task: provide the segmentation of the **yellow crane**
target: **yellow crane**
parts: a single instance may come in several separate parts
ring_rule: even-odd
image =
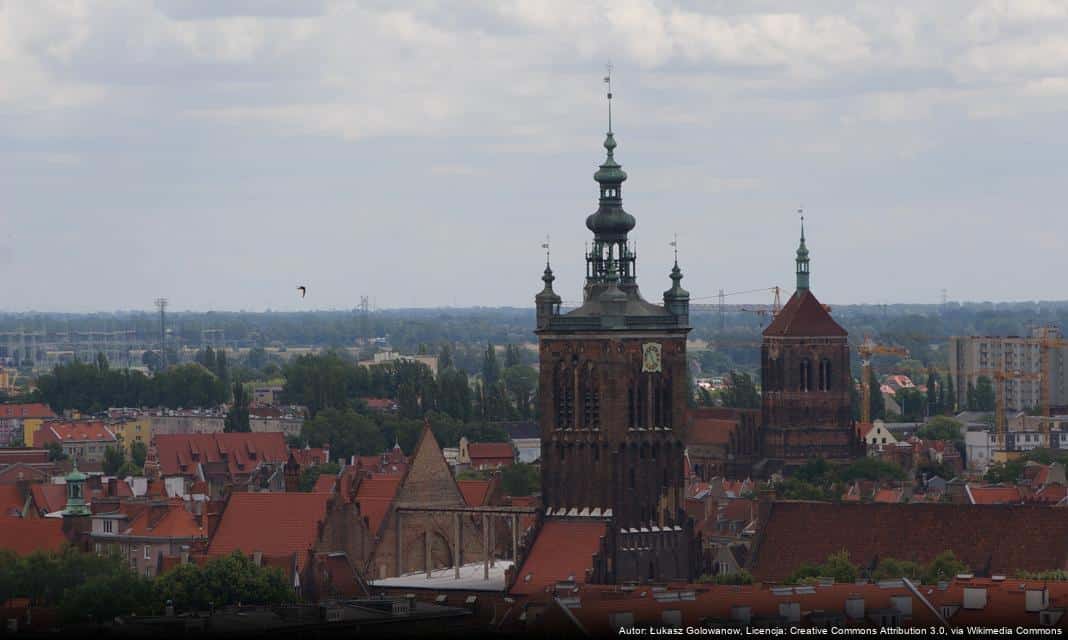
[[[866,336],[863,342],[857,344],[857,350],[862,366],[862,386],[861,423],[870,423],[871,419],[870,412],[872,391],[871,386],[871,360],[874,355],[897,355],[908,358],[909,354],[907,349],[900,347],[877,344],[870,336]]]
[[[1051,417],[1052,391],[1051,350],[1068,346],[1068,340],[1060,337],[1058,328],[1054,325],[1048,325],[1038,330],[1037,334],[1040,340],[1040,370],[1043,377],[1043,383],[1040,387],[1040,408],[1043,416]],[[1043,430],[1048,433],[1048,421],[1047,428]]]
[[[1040,372],[1026,372],[1017,369],[1011,370],[1004,370],[1004,360],[1001,361],[1002,368],[994,370],[988,369],[978,370],[976,374],[990,376],[994,379],[995,401],[995,447],[1004,448],[1007,429],[1006,406],[1006,380],[1023,380],[1040,381],[1043,377]]]

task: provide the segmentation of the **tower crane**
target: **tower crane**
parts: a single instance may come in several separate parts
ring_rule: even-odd
[[[1004,448],[1007,429],[1006,406],[1006,381],[1011,379],[1016,380],[1025,380],[1038,381],[1042,380],[1042,374],[1038,372],[1025,372],[1019,369],[1009,370],[1004,369],[1004,362],[1002,359],[1002,368],[996,369],[984,369],[976,371],[978,375],[988,375],[993,377],[995,394],[995,434],[996,446]]]
[[[904,357],[910,356],[906,348],[876,344],[870,336],[866,336],[863,342],[857,345],[857,351],[861,361],[862,369],[862,384],[861,423],[870,423],[871,419],[870,412],[872,391],[871,386],[871,360],[874,355],[898,355]]]
[[[1051,417],[1052,391],[1051,350],[1068,346],[1068,340],[1060,337],[1058,328],[1054,325],[1048,325],[1038,330],[1038,336],[1040,340],[1040,368],[1043,378],[1040,388],[1040,407],[1043,415]],[[1048,421],[1044,430],[1048,435]]]

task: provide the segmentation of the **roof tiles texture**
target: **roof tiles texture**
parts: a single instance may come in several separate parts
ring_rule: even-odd
[[[1068,568],[1068,520],[1059,509],[1044,506],[1002,505],[983,506],[929,503],[896,504],[784,501],[772,503],[752,556],[750,570],[761,581],[782,581],[803,563],[822,563],[830,554],[846,549],[853,562],[867,568],[883,557],[927,563],[943,551],[949,550],[976,572],[1012,575],[1018,570],[1033,571]]]
[[[480,443],[470,443],[468,446],[468,454],[473,461],[488,459],[514,459],[515,453],[512,444],[508,442],[484,442]]]
[[[239,550],[246,554],[260,552],[267,556],[288,556],[298,553],[298,566],[302,567],[307,558],[306,551],[312,548],[318,536],[319,523],[325,519],[329,494],[319,493],[254,493],[238,492],[231,495],[208,551],[209,556],[225,555]]]
[[[0,549],[8,549],[19,555],[26,555],[36,551],[58,551],[68,542],[62,531],[62,519],[56,518],[35,518],[31,519],[17,518],[4,518],[0,524]]]
[[[156,435],[154,439],[163,476],[192,475],[197,464],[225,462],[231,476],[248,474],[261,463],[282,464],[288,460],[289,451],[282,433],[278,432],[254,433],[172,434]]]
[[[847,332],[835,321],[811,291],[807,289],[801,292],[795,292],[773,321],[763,332],[763,336],[802,337],[817,337],[846,336]]]
[[[518,574],[511,592],[522,596],[542,592],[546,588],[559,582],[572,579],[578,584],[584,584],[587,570],[593,568],[593,557],[599,551],[601,538],[607,534],[607,523],[602,521],[570,520],[549,519],[544,522]]]
[[[468,506],[480,506],[484,505],[489,492],[491,482],[488,480],[458,480],[457,484],[460,490],[463,495],[464,501]]]

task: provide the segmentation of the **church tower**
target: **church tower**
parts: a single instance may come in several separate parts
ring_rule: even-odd
[[[810,289],[810,263],[802,216],[801,236],[796,255],[796,291],[763,334],[762,361],[763,453],[769,463],[765,473],[797,467],[819,456],[831,462],[847,462],[861,453],[853,425],[850,387],[852,383],[847,332],[832,318],[827,308],[819,302]]]
[[[628,234],[636,226],[636,218],[622,208],[622,187],[627,175],[613,156],[617,146],[610,124],[604,143],[606,158],[593,176],[599,187],[598,209],[585,220],[593,237],[587,253],[582,306],[562,313],[560,298],[553,290],[554,277],[548,261],[542,278],[545,287],[535,298],[540,367],[539,394],[543,504],[548,518],[592,518],[609,521],[608,581],[689,579],[692,531],[684,512],[683,433],[687,396],[686,337],[689,331],[689,295],[681,286],[682,273],[676,261],[661,305],[643,300],[636,279],[636,253]]]

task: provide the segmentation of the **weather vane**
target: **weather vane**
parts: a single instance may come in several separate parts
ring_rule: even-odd
[[[547,233],[544,243],[540,246],[546,251],[546,264],[548,265],[550,262],[550,237]]]
[[[804,237],[804,216],[803,207],[800,207],[796,210],[800,217],[801,226],[801,230],[802,240]]]
[[[611,85],[611,74],[613,67],[610,61],[606,66],[606,74],[604,77],[604,81],[607,85],[608,115],[608,131],[612,132],[612,120],[611,103],[613,95]]]
[[[678,237],[676,232],[673,237],[673,241],[668,244],[674,248],[674,258],[676,265],[678,261],[678,254],[678,244],[677,239]]]

